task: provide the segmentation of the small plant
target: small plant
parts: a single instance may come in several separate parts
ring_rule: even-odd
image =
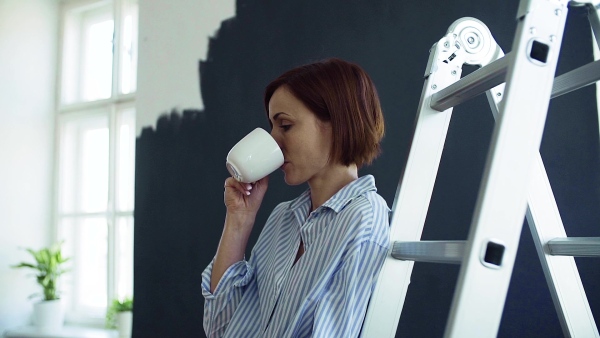
[[[133,297],[126,297],[121,300],[115,299],[110,305],[107,310],[106,317],[106,328],[116,328],[116,319],[117,313],[121,312],[132,311],[133,309]]]
[[[14,268],[30,268],[38,271],[36,276],[37,282],[43,289],[43,300],[47,301],[59,299],[59,294],[57,288],[57,280],[62,274],[68,271],[61,266],[71,258],[66,258],[62,256],[61,249],[62,241],[61,243],[57,243],[48,248],[43,248],[38,251],[31,249],[26,249],[33,257],[36,263],[21,262],[20,264],[12,266]],[[38,294],[32,294],[30,298],[40,295]]]

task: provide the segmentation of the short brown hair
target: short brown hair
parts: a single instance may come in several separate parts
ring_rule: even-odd
[[[380,153],[380,142],[384,134],[384,120],[378,95],[375,87],[369,75],[358,65],[336,58],[331,58],[322,61],[305,65],[289,70],[270,83],[265,89],[264,104],[268,115],[268,107],[271,97],[278,88],[284,86],[298,99],[304,103],[320,120],[330,122],[332,126],[333,138],[332,152],[330,158],[347,166],[353,163],[360,167],[366,164],[370,164]]]

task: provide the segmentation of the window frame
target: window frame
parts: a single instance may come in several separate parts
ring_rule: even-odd
[[[117,233],[117,224],[120,220],[133,222],[134,206],[127,210],[118,210],[118,200],[116,192],[118,160],[118,150],[120,118],[133,109],[133,123],[130,137],[134,137],[133,150],[133,162],[135,157],[135,115],[137,63],[137,53],[138,37],[137,32],[139,7],[137,0],[61,0],[60,7],[59,32],[56,97],[54,160],[54,190],[52,198],[52,237],[57,241],[61,240],[60,230],[62,221],[72,219],[76,222],[92,217],[104,217],[107,221],[107,278],[106,305],[118,296],[118,279],[119,263],[116,256],[119,248],[119,239]],[[61,212],[61,165],[64,154],[62,154],[63,127],[67,122],[85,118],[91,116],[104,116],[108,122],[108,194],[106,210],[98,212],[83,212],[76,210],[69,212]],[[82,26],[73,25],[72,13],[83,12],[110,5],[113,21],[112,60],[110,97],[91,101],[83,101],[82,93],[74,93],[75,100],[65,100],[65,86],[81,87],[81,78],[74,80],[73,76],[81,77],[83,59]],[[134,54],[133,59],[132,90],[127,93],[122,93],[121,82],[121,66],[123,59],[121,40],[123,33],[124,14],[134,14],[131,34],[133,41],[131,49]],[[75,302],[73,298],[70,304],[65,304],[67,323],[104,327],[105,310],[101,313],[73,311]],[[59,287],[63,290],[70,286],[74,299],[76,294],[76,274],[73,273],[73,285],[62,283]],[[70,63],[75,65],[75,75],[64,73],[66,65]],[[66,52],[64,47],[69,47],[68,39],[80,40]]]

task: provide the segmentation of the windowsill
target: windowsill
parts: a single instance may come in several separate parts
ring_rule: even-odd
[[[41,332],[34,326],[27,326],[11,329],[5,331],[3,337],[10,338],[113,338],[118,337],[118,332],[114,330],[66,325],[62,329],[51,332]]]

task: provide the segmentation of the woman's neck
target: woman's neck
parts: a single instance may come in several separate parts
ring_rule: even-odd
[[[310,188],[312,207],[311,212],[319,207],[345,186],[358,178],[358,171],[356,165],[352,164],[348,166],[344,166],[339,164],[337,165],[333,165],[324,173],[316,177],[311,178],[308,182]]]

